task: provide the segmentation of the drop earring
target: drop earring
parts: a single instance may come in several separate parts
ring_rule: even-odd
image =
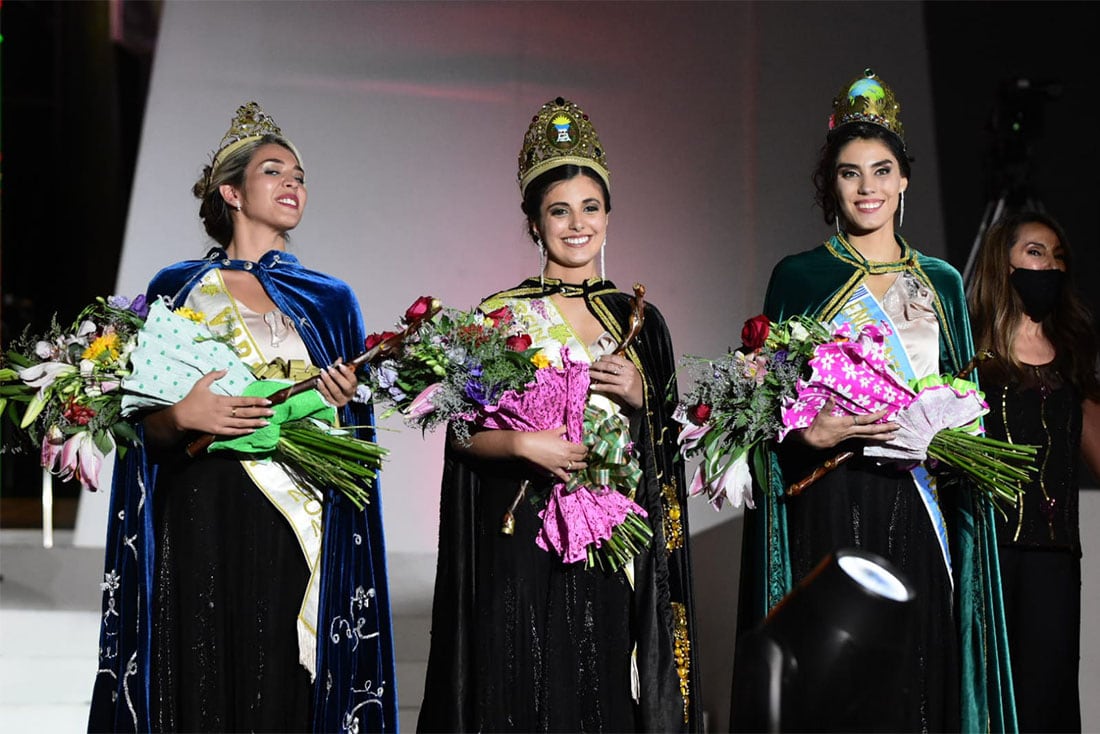
[[[904,191],[899,192],[899,208],[898,227],[901,228],[904,220],[905,204]]]
[[[839,222],[839,215],[834,215],[834,221],[836,230],[836,234],[839,236],[841,233],[841,228]]]
[[[606,280],[605,263],[605,252],[607,244],[607,240],[606,236],[601,246],[600,253],[600,266],[601,280]]]
[[[539,266],[539,272],[540,288],[544,287],[544,274],[546,262],[546,249],[540,237],[536,235],[536,245],[538,249],[540,265]]]
[[[242,210],[242,206],[240,202],[237,202],[236,205],[236,210],[239,212],[243,211]]]

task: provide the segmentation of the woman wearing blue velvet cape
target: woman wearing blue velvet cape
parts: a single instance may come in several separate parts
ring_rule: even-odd
[[[397,708],[379,493],[372,485],[366,510],[359,511],[337,491],[324,488],[322,504],[303,491],[279,464],[248,461],[222,452],[189,458],[183,448],[199,432],[228,437],[247,435],[266,424],[272,413],[265,399],[215,394],[210,388],[224,373],[213,372],[200,379],[182,401],[145,415],[140,430],[144,446],[129,451],[116,467],[107,539],[99,663],[89,724],[90,731],[396,731]],[[207,232],[220,244],[203,259],[176,264],[156,274],[147,293],[199,313],[213,332],[230,335],[239,357],[252,367],[269,363],[285,367],[284,377],[295,380],[320,372],[319,393],[338,410],[341,425],[360,426],[361,438],[373,439],[371,405],[353,401],[358,383],[349,367],[319,368],[362,351],[364,331],[357,299],[345,282],[304,268],[285,248],[286,233],[298,224],[307,199],[300,155],[257,104],[243,105],[194,191]]]
[[[862,446],[891,439],[898,425],[878,422],[884,414],[833,416],[828,403],[808,429],[793,432],[773,455],[766,481],[769,489],[746,514],[738,628],[749,630],[831,551],[856,546],[885,558],[906,577],[916,591],[912,654],[896,662],[903,688],[892,720],[862,722],[868,730],[915,731],[1015,731],[992,507],[967,487],[930,476],[919,467],[911,471],[862,457]],[[836,223],[837,234],[815,249],[785,258],[773,270],[763,312],[775,322],[802,313],[834,325],[884,322],[889,326],[888,349],[898,371],[909,378],[962,371],[973,355],[961,277],[949,264],[916,252],[895,231],[895,218],[900,225],[911,170],[893,92],[869,70],[836,97],[830,129],[814,179],[827,223]],[[793,497],[785,489],[845,449],[856,456]],[[730,712],[734,730],[738,730],[738,710]]]

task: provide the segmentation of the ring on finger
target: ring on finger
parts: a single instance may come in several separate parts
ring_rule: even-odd
[[[574,463],[570,460],[567,465],[566,469],[567,471],[571,471],[573,464]]]
[[[231,417],[236,417],[237,408],[238,407],[234,406],[231,409],[231,414],[230,412]]]
[[[854,415],[852,416],[853,426],[857,426],[861,425],[859,421],[857,416]]]

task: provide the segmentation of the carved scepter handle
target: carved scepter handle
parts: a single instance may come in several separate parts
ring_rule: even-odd
[[[355,371],[361,367],[395,351],[409,334],[417,330],[423,322],[432,318],[441,310],[442,306],[438,301],[434,301],[426,314],[411,320],[403,330],[381,341],[370,349],[344,363]],[[281,389],[267,398],[272,405],[278,405],[303,392],[315,388],[321,379],[319,374]],[[206,450],[218,437],[208,433],[200,436],[189,443],[186,448],[186,453],[190,458],[194,458]]]
[[[631,313],[629,319],[627,331],[619,345],[613,353],[621,356],[638,336],[644,324],[644,298],[646,291],[645,285],[636,282],[633,287],[634,295]]]
[[[797,496],[810,485],[814,483],[825,475],[850,459],[854,456],[854,452],[850,451],[845,451],[827,460],[820,466],[814,469],[811,474],[799,481],[790,485],[787,490],[787,494],[791,496]]]

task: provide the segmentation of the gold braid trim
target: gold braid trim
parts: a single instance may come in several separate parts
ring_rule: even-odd
[[[671,606],[674,618],[674,653],[676,668],[680,681],[680,689],[683,702],[683,719],[685,723],[689,723],[690,717],[690,699],[691,643],[688,634],[688,622],[685,604],[672,601]]]
[[[682,508],[678,500],[675,480],[670,484],[662,484],[662,498],[664,502],[664,531],[666,539],[666,549],[670,552],[683,548],[685,542],[682,522],[681,518]]]

